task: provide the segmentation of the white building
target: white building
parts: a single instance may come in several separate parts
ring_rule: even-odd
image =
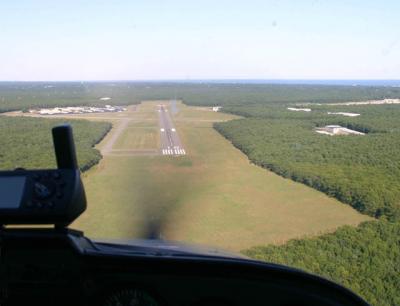
[[[315,131],[320,134],[331,135],[329,136],[340,135],[351,135],[349,134],[358,135],[365,135],[365,133],[360,132],[343,127],[339,125],[326,125],[328,126],[316,128]]]
[[[356,117],[361,115],[359,113],[355,113],[341,112],[329,112],[326,114],[335,115],[341,115],[351,117]]]
[[[309,108],[298,108],[288,107],[287,109],[291,111],[298,111],[311,112],[311,109]]]

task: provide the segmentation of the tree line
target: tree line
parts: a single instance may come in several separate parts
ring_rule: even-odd
[[[104,122],[92,122],[84,120],[67,120],[0,116],[0,170],[12,170],[19,167],[30,169],[51,168],[55,168],[56,164],[51,133],[51,128],[60,124],[67,123],[72,124],[77,153],[78,161],[81,171],[85,171],[99,162],[102,156],[98,150],[94,148],[94,145],[101,141],[111,128],[111,124]]]
[[[362,116],[354,118],[347,118],[336,116],[330,116],[325,113],[319,115],[295,114],[302,117],[291,118],[292,114],[279,118],[280,109],[277,113],[268,113],[269,118],[249,118],[214,124],[215,128],[248,156],[251,161],[280,175],[308,185],[353,206],[361,212],[379,218],[386,218],[390,220],[400,220],[400,149],[400,121],[400,106],[392,106],[357,107]],[[328,136],[315,133],[314,128],[329,124],[338,124],[369,133],[364,136]]]
[[[316,102],[320,103],[350,101],[357,101],[388,98],[400,98],[400,88],[377,86],[355,86],[307,85],[254,84],[211,83],[142,82],[0,82],[0,112],[19,110],[25,110],[32,108],[63,106],[101,106],[107,104],[120,105],[137,104],[144,100],[173,99],[183,100],[186,104],[206,106],[220,105],[225,107],[247,105],[265,105],[280,103]],[[107,97],[112,99],[108,100],[100,100]]]

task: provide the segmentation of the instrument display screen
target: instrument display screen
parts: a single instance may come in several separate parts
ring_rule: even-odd
[[[0,177],[0,209],[12,209],[19,208],[24,191],[26,180],[26,176],[13,176],[9,177]]]

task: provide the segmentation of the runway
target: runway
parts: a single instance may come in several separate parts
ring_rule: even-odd
[[[174,126],[170,115],[167,108],[162,105],[158,106],[159,122],[161,143],[161,147],[160,152],[161,150],[162,155],[186,155],[186,151],[183,147],[178,135]]]

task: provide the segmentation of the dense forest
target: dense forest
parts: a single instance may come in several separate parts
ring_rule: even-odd
[[[128,82],[0,82],[0,112],[38,107],[101,105],[110,104],[119,105],[136,104],[143,100],[168,99],[182,99],[186,104],[207,106],[214,105],[230,106],[235,105],[261,105],[274,103],[311,102],[323,103],[327,102],[354,101],[389,98],[400,98],[400,88],[396,87],[347,86],[319,85],[290,85],[268,84],[238,84],[204,83]],[[112,98],[109,100],[100,100],[106,97]]]
[[[54,152],[51,133],[51,128],[56,125],[67,122],[61,120],[18,117],[12,117],[0,116],[0,170],[11,170],[20,167],[32,169],[56,167]],[[92,122],[81,120],[72,120],[68,123],[72,124],[76,146],[79,165],[82,171],[86,170],[98,162],[101,158],[100,152],[92,147],[97,143],[107,134],[111,127],[109,123]]]
[[[275,111],[270,107],[270,111],[264,114],[262,110],[256,112],[256,118],[241,119],[223,123],[216,124],[215,128],[248,156],[250,160],[256,164],[269,169],[284,177],[293,179],[322,191],[352,206],[361,212],[376,217],[384,217],[390,220],[400,220],[400,150],[400,120],[400,105],[380,105],[378,106],[355,106],[344,110],[353,111],[362,114],[358,117],[352,118],[327,115],[326,110],[331,108],[327,107],[308,113],[298,113],[279,108]],[[314,128],[318,126],[323,126],[329,124],[338,124],[369,133],[363,136],[328,136],[315,133]]]
[[[281,246],[255,247],[243,253],[256,259],[293,266],[325,277],[344,285],[360,295],[373,305],[386,306],[400,305],[400,283],[399,279],[400,273],[400,222],[393,223],[385,221],[373,221],[362,224],[356,228],[348,226],[342,227],[333,234],[328,234],[315,238],[309,239],[293,240]]]

